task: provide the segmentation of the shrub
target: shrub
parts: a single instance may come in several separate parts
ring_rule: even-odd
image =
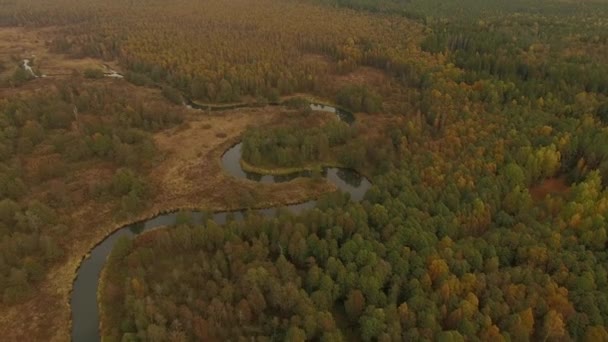
[[[100,79],[104,77],[104,73],[101,69],[91,68],[87,68],[84,72],[84,76],[85,78],[94,79]]]

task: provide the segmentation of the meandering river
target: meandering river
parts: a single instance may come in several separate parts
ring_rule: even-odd
[[[106,238],[91,251],[89,256],[81,262],[73,287],[71,298],[72,320],[72,340],[78,342],[100,341],[99,326],[99,314],[97,297],[100,275],[107,258],[116,242],[122,237],[132,238],[143,232],[165,226],[170,226],[176,222],[177,213],[159,215],[151,219],[129,225],[118,230]],[[348,193],[353,201],[361,201],[371,185],[370,181],[352,170],[336,168],[324,168],[322,173],[324,177],[342,191]],[[222,164],[225,172],[239,179],[247,179],[264,183],[273,183],[289,181],[297,177],[310,176],[308,172],[304,172],[283,176],[262,175],[246,172],[241,168],[240,161],[242,144],[240,143],[226,151],[222,157]],[[318,104],[310,105],[315,110],[321,110],[334,113],[343,121],[350,122],[354,119],[352,114],[333,107]],[[315,207],[316,201],[312,200],[299,204],[283,206],[296,214]],[[213,219],[219,224],[226,224],[229,212],[218,212],[213,215]],[[274,217],[280,207],[273,208],[252,211],[267,217]],[[204,214],[198,211],[189,212],[195,223],[201,222]],[[246,211],[239,211],[231,213],[235,220],[243,220]]]

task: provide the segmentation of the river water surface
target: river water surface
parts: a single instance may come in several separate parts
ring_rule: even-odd
[[[97,296],[100,274],[115,243],[122,237],[132,238],[140,233],[160,227],[173,225],[176,221],[177,213],[159,215],[151,219],[129,225],[118,230],[106,238],[91,251],[89,255],[81,264],[74,282],[71,297],[72,321],[72,340],[78,342],[100,341],[99,326],[99,317]],[[371,185],[370,181],[353,170],[334,168],[324,168],[322,174],[326,179],[342,191],[348,193],[352,201],[361,201]],[[280,176],[262,175],[246,172],[241,168],[240,163],[242,143],[239,143],[228,150],[222,157],[222,165],[226,173],[240,179],[247,179],[264,183],[274,183],[288,181],[298,177],[306,177],[311,175],[307,172],[303,172],[290,175]],[[314,104],[310,106],[315,110],[321,110],[334,113],[342,120],[351,123],[353,114],[328,106]],[[236,220],[243,220],[246,211],[231,212],[218,212],[213,215],[214,222],[224,225],[229,214]],[[305,210],[314,208],[317,202],[312,200],[299,204],[283,206],[296,215]],[[279,207],[249,211],[268,217],[276,217]],[[194,211],[188,212],[194,223],[200,223],[204,216],[204,212]]]

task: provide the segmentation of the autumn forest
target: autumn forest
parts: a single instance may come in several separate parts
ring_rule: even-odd
[[[7,341],[550,341],[608,341],[608,20],[607,0],[453,0],[174,0],[0,0],[0,340]],[[85,302],[81,286],[91,294]]]

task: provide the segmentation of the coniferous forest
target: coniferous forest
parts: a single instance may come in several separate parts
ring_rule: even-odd
[[[152,219],[165,212],[178,212],[175,219],[159,228],[114,242],[98,282],[99,337],[104,341],[608,341],[608,2],[604,0],[453,0],[205,0],[55,0],[0,0],[0,339],[10,341],[86,340],[72,334],[72,289],[82,261],[105,238],[123,226]],[[224,153],[241,142],[240,166],[254,173],[284,174],[292,171],[311,170],[309,175],[274,185],[230,176],[224,165]],[[367,178],[372,185],[360,202],[322,178],[328,167],[347,169]],[[228,213],[225,225],[214,221],[213,212],[245,211],[242,221]],[[314,208],[295,213],[281,207],[315,199]],[[277,215],[263,216],[253,210],[278,207]],[[349,114],[353,120],[337,120],[335,111]]]

